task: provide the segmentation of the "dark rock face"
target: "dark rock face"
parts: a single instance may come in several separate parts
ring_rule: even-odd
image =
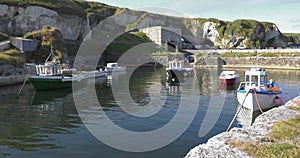
[[[0,65],[0,76],[12,76],[25,75],[26,73],[25,69],[21,67],[16,67],[12,65],[4,64],[0,63],[1,67]]]

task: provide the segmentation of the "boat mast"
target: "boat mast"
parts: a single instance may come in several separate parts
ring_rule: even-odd
[[[53,51],[52,42],[51,44],[51,51],[47,58],[46,57],[45,64],[49,59],[49,58],[54,56]]]

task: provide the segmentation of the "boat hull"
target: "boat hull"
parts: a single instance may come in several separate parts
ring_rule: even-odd
[[[112,68],[108,67],[104,70],[107,72],[121,72],[126,71],[126,67],[116,67]]]
[[[32,76],[28,78],[33,87],[36,91],[49,90],[54,89],[67,88],[72,87],[72,82],[76,81],[77,82],[82,80],[82,78],[74,78],[70,77],[64,78],[60,76],[50,76],[52,77],[46,76],[48,77],[40,76]]]
[[[166,69],[167,73],[168,76],[173,77],[177,77],[175,76],[179,77],[183,77],[194,76],[194,69],[192,68],[187,68],[183,69]]]
[[[279,106],[279,104],[275,102],[277,96],[281,98],[281,92],[257,92],[255,93],[252,91],[251,90],[247,96],[247,92],[244,90],[238,90],[237,93],[237,97],[239,104],[240,104],[244,107],[252,111],[255,111],[260,110],[259,105],[263,111],[263,109],[269,109],[276,106]],[[257,96],[257,100],[256,98]]]
[[[239,78],[230,78],[232,79],[219,78],[220,83],[223,84],[232,85],[239,82]]]

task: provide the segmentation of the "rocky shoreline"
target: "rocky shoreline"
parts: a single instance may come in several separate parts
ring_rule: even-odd
[[[207,143],[198,145],[189,151],[185,158],[191,158],[214,157],[238,157],[236,158],[245,157],[251,157],[251,156],[237,148],[231,147],[229,144],[230,141],[237,141],[246,142],[259,143],[260,139],[265,137],[271,132],[271,128],[274,124],[276,122],[280,121],[284,121],[296,116],[296,115],[300,115],[299,111],[289,109],[286,107],[293,106],[299,106],[300,100],[300,96],[299,96],[287,102],[284,106],[277,107],[270,110],[258,116],[252,126],[240,128],[233,128],[228,132],[224,132],[217,135],[209,139]]]

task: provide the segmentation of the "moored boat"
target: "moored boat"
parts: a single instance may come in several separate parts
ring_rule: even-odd
[[[84,79],[88,78],[88,75],[82,74],[74,74],[75,69],[67,69],[65,64],[61,64],[59,60],[56,58],[51,45],[51,52],[43,64],[35,65],[37,64],[30,64],[26,65],[29,66],[33,67],[34,75],[29,75],[29,80],[33,87],[36,91],[45,90],[64,88],[72,87],[72,82],[78,82],[83,80]],[[52,60],[49,59],[52,58]]]
[[[33,75],[29,76],[29,80],[35,90],[39,91],[42,90],[46,90],[64,88],[72,87],[72,82],[78,82],[82,80],[87,78],[87,76],[78,74],[79,75],[64,75],[63,73],[64,71],[61,64],[55,63],[46,63],[43,65],[35,65],[37,75]]]
[[[118,63],[107,63],[107,67],[106,65],[105,70],[107,72],[119,72],[126,71],[127,68],[123,66],[119,66]]]
[[[80,71],[79,73],[86,75],[88,78],[97,78],[106,77],[107,75],[108,74],[104,71],[97,70],[93,71]]]
[[[239,104],[252,111],[254,111],[273,108],[271,107],[282,105],[283,103],[281,98],[282,90],[279,84],[275,83],[275,81],[271,80],[273,79],[267,80],[267,73],[265,70],[258,68],[251,68],[250,70],[246,71],[245,72],[245,82],[242,82],[237,90],[237,97]]]
[[[166,69],[168,79],[169,78],[173,78],[171,79],[178,80],[179,82],[178,77],[183,77],[194,76],[194,69],[187,66],[187,63],[183,60],[178,59],[174,59],[174,60],[168,62],[168,67]]]
[[[222,71],[219,77],[220,83],[230,85],[232,85],[239,82],[240,80],[240,78],[239,74],[238,74],[234,71]]]

